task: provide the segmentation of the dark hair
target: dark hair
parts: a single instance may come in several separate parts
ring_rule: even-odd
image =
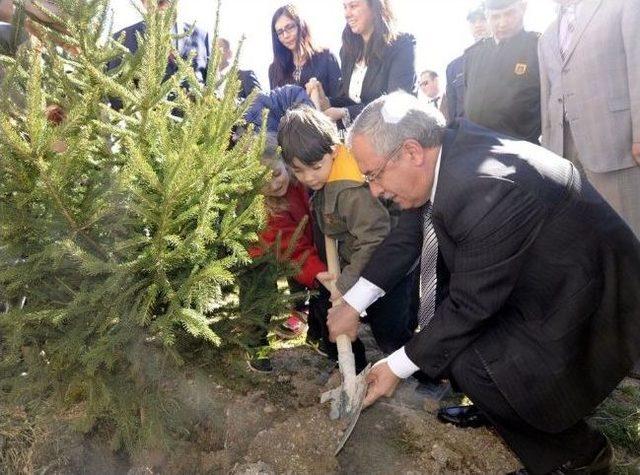
[[[345,27],[342,34],[342,43],[344,57],[355,63],[363,58],[367,64],[378,61],[382,61],[384,49],[392,43],[397,38],[396,23],[395,16],[391,7],[390,0],[365,0],[372,12],[374,17],[374,27],[373,32],[366,46],[361,35],[352,32],[348,24]]]
[[[229,40],[223,37],[219,37],[218,36],[217,41],[223,44],[225,49],[230,50],[231,48]]]
[[[277,9],[272,18],[271,26],[272,42],[274,58],[273,62],[270,67],[273,77],[273,82],[272,87],[279,87],[284,85],[293,83],[293,73],[295,68],[293,53],[281,43],[275,30],[275,25],[277,21],[281,16],[285,16],[292,20],[297,26],[297,43],[296,47],[305,61],[309,60],[319,51],[314,44],[307,22],[301,18],[296,7],[290,3]]]
[[[311,165],[321,160],[324,155],[333,151],[332,147],[340,143],[339,137],[335,124],[323,113],[307,105],[302,105],[288,111],[281,120],[278,129],[278,142],[281,148],[283,158],[286,164],[291,166],[295,157],[305,165]]]

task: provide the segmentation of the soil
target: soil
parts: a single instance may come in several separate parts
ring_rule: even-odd
[[[59,427],[53,428],[48,436],[38,437],[32,448],[35,457],[31,462],[32,473],[81,473],[142,475],[146,474],[221,473],[239,475],[298,474],[398,474],[410,475],[439,473],[492,474],[506,473],[520,467],[518,461],[493,432],[486,429],[461,429],[439,423],[435,416],[436,408],[452,400],[434,401],[415,391],[417,382],[411,379],[403,381],[393,398],[383,400],[363,411],[350,438],[338,456],[333,454],[344,429],[344,423],[332,421],[328,418],[329,408],[319,403],[320,393],[339,384],[339,376],[332,363],[305,345],[276,351],[272,356],[274,372],[266,376],[248,372],[223,387],[215,375],[191,374],[181,384],[181,397],[194,413],[194,432],[170,454],[152,452],[141,454],[133,460],[111,452],[107,444]]]

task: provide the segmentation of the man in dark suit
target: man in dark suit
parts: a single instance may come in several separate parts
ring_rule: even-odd
[[[192,52],[195,52],[192,62],[192,66],[199,82],[204,83],[207,75],[207,69],[210,53],[210,42],[208,33],[190,24],[185,23],[181,25],[176,24],[173,27],[173,33],[176,37],[174,46],[175,46],[173,54],[179,54],[183,59],[187,59]],[[138,49],[137,34],[143,35],[146,28],[146,22],[142,21],[125,28],[114,35],[115,39],[124,34],[124,45],[131,53],[135,53]],[[167,66],[165,74],[165,80],[177,72],[178,68],[175,62],[170,54],[167,62]],[[167,9],[170,5],[172,1],[164,0],[158,0],[158,9]],[[118,65],[118,60],[114,60],[107,66],[110,70]],[[141,1],[145,7],[149,4],[148,0]],[[189,36],[181,37],[185,32],[192,32]]]
[[[423,258],[436,249],[438,266],[421,265],[421,279],[437,275],[437,299],[422,286],[420,317],[427,316],[421,330],[404,346],[373,368],[365,405],[393,392],[399,381],[419,368],[431,377],[447,376],[474,401],[531,473],[547,473],[552,471],[590,473],[611,468],[613,450],[604,436],[583,421],[620,382],[640,357],[640,245],[628,226],[568,161],[529,142],[500,135],[464,120],[457,130],[445,129],[443,115],[406,94],[394,93],[369,104],[353,125],[349,142],[374,195],[392,199],[403,208],[425,207]],[[428,314],[429,302],[435,310]]]
[[[223,80],[219,88],[220,92],[222,92],[224,88],[224,81],[232,65],[232,59],[233,55],[231,49],[229,41],[225,38],[219,37],[216,41],[216,46],[220,51],[221,57],[218,69],[218,77]],[[254,89],[260,91],[261,89],[260,84],[255,74],[252,70],[236,70],[240,83],[240,90],[237,96],[241,99],[246,99]]]

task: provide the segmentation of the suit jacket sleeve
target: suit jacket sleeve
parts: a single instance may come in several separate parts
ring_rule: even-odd
[[[327,65],[327,81],[325,93],[328,98],[333,97],[339,94],[340,89],[341,85],[341,70],[336,57],[332,52],[328,52]]]
[[[450,219],[442,219],[438,211],[438,199],[434,211],[434,224],[437,234],[440,229],[454,241],[453,260],[447,263],[450,271],[449,293],[437,308],[433,319],[425,329],[411,339],[405,348],[408,357],[432,378],[442,375],[459,353],[475,340],[487,325],[500,318],[500,312],[516,283],[528,249],[534,241],[545,219],[544,208],[537,198],[520,190],[512,183],[502,179],[487,179],[478,179],[472,190],[465,190],[465,196],[455,198],[467,204],[455,213],[449,208]],[[445,204],[455,208],[454,199]]]
[[[375,250],[370,260],[364,269],[361,276],[387,293],[392,290],[411,269],[420,256],[422,243],[422,208],[401,211],[397,225],[390,232],[384,240]]]
[[[446,116],[447,123],[451,123],[457,116],[457,112],[456,107],[458,100],[456,88],[453,82],[454,82],[456,72],[454,71],[455,65],[455,61],[447,65],[446,74],[446,95],[447,99]]]
[[[343,295],[356,283],[375,250],[383,241],[390,231],[390,221],[388,211],[378,200],[373,198],[367,188],[362,187],[344,189],[339,196],[337,204],[337,213],[345,220],[349,234],[355,237],[355,242],[353,246],[349,264],[341,270],[341,274],[337,280],[336,286]]]
[[[622,22],[622,29],[625,54],[626,52],[628,79],[630,99],[630,104],[632,119],[632,134],[634,143],[640,143],[640,42],[638,39],[638,26],[640,23],[640,3],[636,0],[628,0],[624,2]]]
[[[539,67],[540,79],[540,92],[541,126],[542,139],[541,140],[542,145],[549,149],[549,143],[548,132],[551,126],[549,116],[549,109],[548,111],[550,95],[550,82],[546,67],[546,62],[545,53],[543,50],[546,39],[543,35],[538,44]]]
[[[399,90],[403,90],[414,95],[416,94],[416,79],[415,56],[415,38],[411,35],[402,35],[397,41],[390,56],[391,65],[389,71],[389,76],[386,93],[391,93]]]

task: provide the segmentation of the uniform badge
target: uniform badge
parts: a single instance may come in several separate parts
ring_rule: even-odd
[[[526,74],[527,70],[527,64],[523,63],[517,63],[515,67],[514,73],[517,75],[521,75],[519,76]]]

